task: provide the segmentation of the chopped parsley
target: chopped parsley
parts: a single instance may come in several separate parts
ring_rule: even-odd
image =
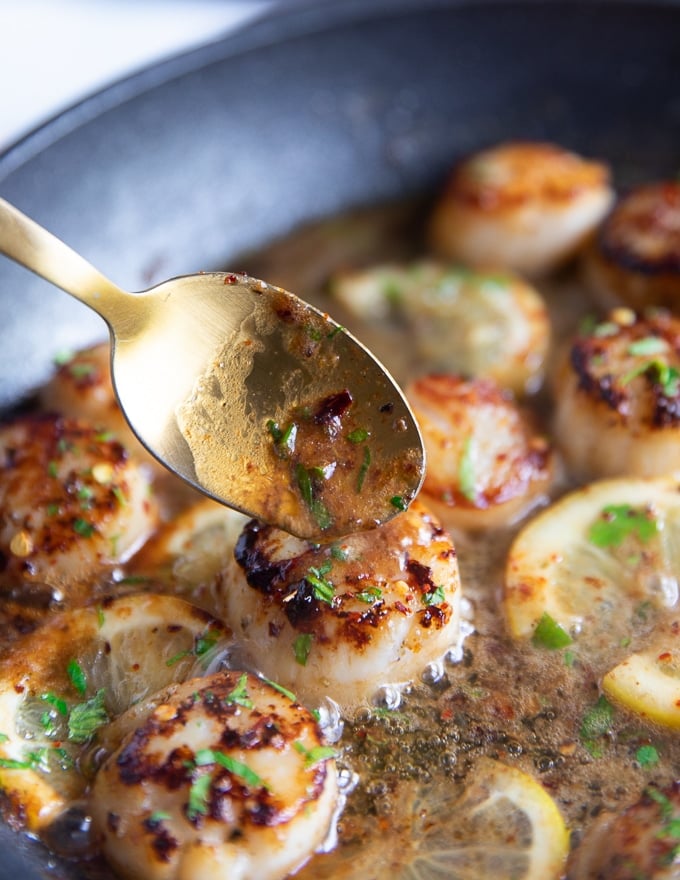
[[[670,365],[657,357],[648,361],[643,362],[632,369],[625,375],[621,379],[622,384],[627,384],[640,375],[647,374],[655,381],[659,384],[664,395],[668,397],[676,397],[680,389],[680,371],[676,368]]]
[[[588,331],[588,329],[583,330],[580,332],[591,332],[594,337],[601,338],[617,335],[621,328],[616,322],[602,322],[596,324],[592,329],[592,331]]]
[[[239,705],[250,710],[254,706],[253,702],[250,698],[247,689],[247,673],[243,672],[240,677],[235,688],[224,698],[226,703]]]
[[[272,687],[277,691],[289,699],[293,702],[298,702],[295,694],[281,685],[274,681],[263,677],[263,681]]]
[[[635,758],[642,768],[655,766],[659,762],[660,758],[658,750],[652,745],[643,745],[637,749]]]
[[[580,737],[583,744],[593,757],[601,757],[602,751],[598,741],[609,732],[613,724],[615,711],[604,695],[601,695],[596,703],[587,710],[583,717],[580,732]]]
[[[474,462],[473,435],[468,435],[464,442],[458,468],[458,477],[460,492],[466,499],[472,502],[476,501],[476,492]]]
[[[546,612],[544,612],[535,628],[532,638],[532,641],[535,646],[544,647],[553,650],[565,647],[572,643],[572,639],[565,629],[553,618]]]
[[[367,473],[371,463],[371,454],[369,446],[364,447],[363,459],[359,469],[356,488],[357,493],[361,493]]]
[[[196,638],[193,648],[179,652],[166,661],[166,666],[171,667],[183,659],[190,656],[201,657],[208,653],[216,644],[219,638],[219,633],[209,630]]]
[[[6,758],[0,758],[0,768],[5,769],[27,770],[32,769],[46,769],[46,748],[35,752],[29,752],[25,760],[21,760]]]
[[[357,444],[363,442],[368,439],[370,435],[368,430],[364,428],[357,428],[352,431],[347,435],[347,439],[351,442]]]
[[[356,599],[366,604],[373,604],[382,598],[382,590],[377,587],[369,587],[355,594]]]
[[[293,643],[293,648],[296,662],[305,667],[311,650],[312,643],[314,638],[313,634],[307,633],[302,633],[296,637]]]
[[[40,695],[40,699],[52,706],[61,715],[65,717],[68,715],[68,707],[65,700],[51,692],[47,692]]]
[[[668,351],[668,343],[663,338],[656,336],[650,336],[636,340],[629,345],[627,350],[628,354],[635,356],[642,355],[642,356],[659,354]]]
[[[240,778],[249,786],[255,788],[268,788],[267,784],[263,781],[261,777],[247,765],[222,752],[209,749],[202,749],[196,752],[195,760],[196,766],[204,766],[212,764],[217,764],[228,770],[232,774]]]
[[[82,518],[78,517],[73,520],[73,528],[75,532],[83,537],[88,538],[94,534],[95,530],[95,525]]]
[[[96,695],[86,702],[76,705],[71,709],[68,720],[69,740],[75,743],[84,743],[101,727],[109,722],[109,717],[104,704],[105,690],[102,688],[97,691]]]
[[[407,506],[403,496],[396,495],[390,498],[390,504],[395,508],[400,511],[405,511],[407,508]]]
[[[157,810],[150,815],[147,821],[152,824],[157,824],[163,821],[169,820],[171,816],[167,811]]]
[[[319,526],[322,530],[327,528],[332,524],[332,519],[329,512],[321,500],[316,497],[313,484],[312,477],[309,470],[302,464],[298,464],[296,468],[296,480],[303,500],[306,505]]]
[[[74,688],[81,696],[85,694],[87,687],[87,680],[84,672],[77,660],[71,659],[68,664],[67,669],[67,673],[70,681]]]
[[[674,806],[667,796],[657,789],[650,787],[645,792],[650,798],[658,804],[664,824],[660,827],[655,836],[659,840],[666,838],[673,840],[680,840],[680,817],[674,816]],[[669,851],[663,854],[662,861],[664,865],[673,865],[680,854],[680,842],[671,847]]]
[[[187,815],[190,821],[193,821],[201,815],[205,815],[208,811],[208,801],[212,780],[211,775],[207,774],[198,777],[193,780],[189,792],[189,799],[187,807]]]
[[[424,605],[429,606],[435,604],[439,604],[445,601],[445,593],[443,585],[439,585],[431,591],[421,595],[421,599]]]
[[[305,768],[312,767],[319,763],[328,759],[336,757],[337,753],[333,748],[325,746],[319,746],[307,749],[301,741],[297,740],[292,743],[296,751],[304,757]]]
[[[335,592],[334,584],[324,576],[331,570],[331,564],[327,562],[319,567],[310,567],[304,579],[312,586],[315,598],[328,604],[332,605]]]
[[[658,530],[657,520],[651,516],[649,511],[633,507],[627,504],[609,505],[604,507],[600,516],[591,526],[588,532],[588,538],[591,543],[600,548],[619,547],[628,536],[633,536],[644,544],[657,534]]]

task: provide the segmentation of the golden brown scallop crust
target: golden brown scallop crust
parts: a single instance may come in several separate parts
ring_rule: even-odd
[[[647,787],[639,800],[618,814],[604,813],[593,825],[578,848],[573,853],[568,865],[567,877],[572,880],[669,880],[677,875],[677,824],[680,819],[680,783],[676,782],[662,790],[652,786]]]
[[[517,141],[507,143],[493,150],[493,159],[503,167],[503,175],[486,173],[486,165],[490,152],[484,151],[459,165],[452,174],[445,193],[446,197],[457,199],[481,211],[492,213],[511,211],[528,202],[538,201],[548,207],[560,208],[583,192],[608,184],[609,174],[607,166],[599,162],[586,160],[552,143]]]
[[[270,543],[277,530],[254,520],[246,525],[237,543],[235,557],[251,587],[264,595],[269,603],[278,609],[293,628],[301,632],[313,634],[322,643],[331,639],[346,641],[358,652],[372,641],[374,631],[394,615],[403,618],[415,615],[419,626],[425,629],[441,629],[452,619],[453,609],[446,601],[427,601],[427,597],[436,596],[439,585],[431,567],[421,561],[424,532],[428,534],[427,543],[444,563],[455,558],[455,550],[440,525],[416,503],[410,510],[374,531],[364,541],[359,533],[351,538],[351,550],[334,550],[332,546],[306,545],[307,549],[299,555],[278,560],[272,559]],[[387,599],[384,594],[369,603],[364,597],[367,587],[382,593],[383,583],[390,577],[404,580],[404,594],[398,598]],[[335,588],[331,602],[320,599],[318,582],[324,580],[326,568]],[[408,533],[412,551],[400,549],[408,546],[405,537]],[[372,563],[371,557],[380,561],[377,566]]]
[[[680,182],[665,181],[637,187],[621,198],[601,227],[588,253],[587,270],[594,287],[609,299],[617,300],[638,310],[651,306],[663,306],[676,310],[680,309]]]
[[[680,365],[680,321],[664,311],[656,310],[646,316],[637,316],[625,310],[618,310],[619,322],[613,320],[601,323],[591,333],[579,335],[572,345],[569,359],[579,391],[601,404],[622,423],[642,421],[650,428],[676,427],[680,421],[680,386],[677,375]]]
[[[28,584],[60,601],[85,589],[88,578],[119,560],[155,526],[157,511],[146,477],[129,458],[124,446],[84,422],[50,415],[32,415],[18,418],[0,427],[0,589],[10,593]]]
[[[422,429],[428,460],[428,467],[422,493],[447,525],[475,530],[500,526],[511,522],[549,488],[553,474],[554,455],[546,438],[537,432],[514,401],[511,394],[490,379],[466,379],[452,374],[430,374],[417,379],[405,390]]]

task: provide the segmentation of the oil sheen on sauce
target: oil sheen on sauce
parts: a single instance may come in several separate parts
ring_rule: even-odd
[[[382,523],[406,507],[419,488],[424,460],[413,418],[397,388],[343,328],[321,313],[313,313],[284,291],[253,280],[259,294],[254,309],[197,382],[192,396],[177,410],[178,425],[191,450],[199,482],[218,497],[239,500],[241,509],[301,537],[338,537]]]

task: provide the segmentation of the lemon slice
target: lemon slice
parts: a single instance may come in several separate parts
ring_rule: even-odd
[[[130,574],[161,582],[188,599],[206,607],[214,607],[213,593],[219,586],[221,572],[225,567],[228,557],[232,555],[236,541],[243,527],[249,518],[210,499],[202,499],[162,526],[133,559],[127,569]]]
[[[138,595],[104,601],[100,606],[72,610],[57,615],[13,645],[11,654],[0,661],[0,786],[11,801],[14,815],[24,815],[27,827],[36,830],[46,825],[84,791],[91,763],[119,744],[105,734],[114,725],[116,716],[169,683],[186,681],[212,668],[217,653],[226,646],[229,633],[220,621],[178,598],[154,595]]]
[[[654,614],[674,605],[678,597],[678,573],[680,569],[680,481],[677,475],[653,479],[619,479],[598,481],[568,495],[542,512],[520,531],[511,548],[506,565],[504,602],[509,632],[516,638],[530,637],[545,614],[569,633],[600,633],[610,645],[630,637],[632,626],[642,626],[643,618],[636,620],[634,609],[646,602]]]
[[[569,834],[555,802],[540,784],[525,772],[488,758],[482,758],[474,770],[474,777],[460,798],[456,796],[454,787],[449,779],[415,789],[412,798],[399,798],[400,815],[390,818],[391,824],[400,831],[389,838],[400,843],[386,847],[379,833],[373,847],[367,841],[347,846],[341,862],[331,856],[325,865],[323,859],[314,860],[308,873],[300,873],[301,880],[331,877],[352,880],[369,877],[379,880],[479,880],[484,877],[499,880],[554,880],[561,877],[569,846]]]
[[[633,654],[606,674],[603,679],[602,686],[607,695],[640,716],[673,729],[680,729],[680,651],[676,650],[649,650]]]
[[[407,354],[426,364],[428,372],[443,371],[490,378],[519,394],[537,389],[541,382],[550,339],[550,325],[546,305],[538,291],[513,272],[478,269],[431,260],[421,260],[408,264],[386,264],[339,274],[332,282],[333,296],[355,317],[382,326],[392,318],[397,325],[401,321],[408,325]],[[394,341],[386,337],[382,356],[389,362]],[[423,372],[421,362],[417,372]]]

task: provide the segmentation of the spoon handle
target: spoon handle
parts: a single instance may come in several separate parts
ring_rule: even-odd
[[[134,297],[116,286],[83,258],[63,242],[5,200],[0,198],[0,252],[67,292],[89,306],[100,315],[111,325],[117,312],[121,309],[128,310]]]

